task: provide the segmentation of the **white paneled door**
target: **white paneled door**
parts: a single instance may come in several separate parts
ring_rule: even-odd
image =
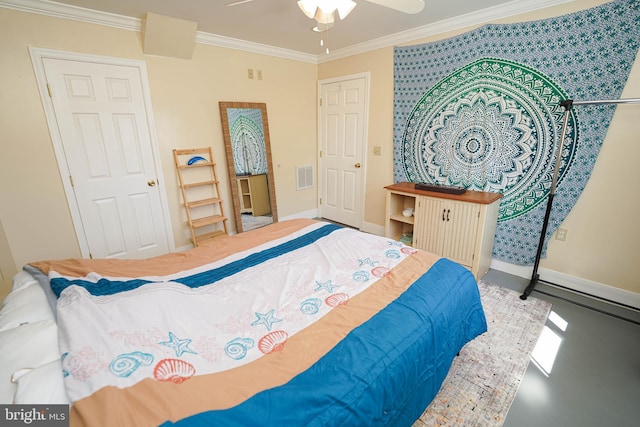
[[[162,202],[159,178],[161,174],[157,167],[151,134],[149,113],[145,100],[143,80],[139,67],[41,57],[59,138],[69,176],[72,193],[66,195],[73,197],[82,224],[75,229],[83,234],[78,240],[86,239],[86,246],[92,258],[146,258],[170,252],[166,223],[167,215]]]
[[[319,117],[320,165],[321,184],[320,199],[320,217],[358,228],[361,227],[363,208],[364,166],[366,134],[368,88],[367,76],[355,76],[320,83],[321,104]]]

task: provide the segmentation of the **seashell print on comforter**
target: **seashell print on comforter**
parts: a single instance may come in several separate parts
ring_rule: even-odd
[[[292,220],[235,236],[215,240],[211,245],[146,260],[67,260],[35,263],[31,265],[46,274],[57,300],[57,314],[65,385],[72,404],[70,419],[72,426],[243,425],[410,425],[422,412],[439,389],[453,359],[463,345],[487,329],[475,278],[463,266],[385,238],[314,220]]]

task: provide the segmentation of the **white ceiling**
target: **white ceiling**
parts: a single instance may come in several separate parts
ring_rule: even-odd
[[[0,0],[0,6],[27,4],[31,10],[36,10],[39,3],[49,8],[58,3],[139,19],[148,12],[196,22],[200,32],[264,45],[322,59],[325,55],[325,48],[320,46],[321,35],[312,31],[315,21],[306,17],[298,8],[296,0],[253,0],[230,7],[225,5],[235,0],[60,0],[56,2],[36,0]],[[425,0],[425,7],[422,12],[412,15],[403,13],[362,0],[356,0],[357,6],[344,21],[337,20],[334,26],[324,37],[325,45],[329,47],[333,57],[335,52],[357,50],[366,51],[368,46],[372,48],[397,44],[445,31],[517,14],[574,0]]]

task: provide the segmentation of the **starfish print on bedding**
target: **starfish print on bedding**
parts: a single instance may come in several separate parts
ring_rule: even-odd
[[[251,326],[255,326],[261,324],[262,324],[266,327],[268,331],[271,331],[272,324],[277,322],[281,322],[283,320],[274,317],[274,309],[272,309],[266,313],[261,313],[255,312],[256,317],[257,315],[257,320],[252,323],[251,322]]]
[[[176,356],[179,357],[185,352],[195,354],[199,354],[193,350],[188,347],[192,340],[190,339],[181,339],[177,337],[171,332],[169,332],[169,341],[163,342],[159,342],[159,344],[167,346],[171,348],[176,352]]]
[[[338,285],[334,285],[332,284],[332,280],[329,280],[323,283],[319,281],[316,281],[317,286],[315,290],[315,291],[319,291],[324,289],[330,293],[334,293],[334,288],[338,287]]]
[[[372,267],[376,267],[375,266],[376,263],[377,265],[378,261],[374,261],[369,257],[368,257],[364,259],[358,259],[359,265],[360,267],[364,265],[368,265]]]

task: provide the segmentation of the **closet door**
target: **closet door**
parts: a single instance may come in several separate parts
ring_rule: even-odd
[[[166,194],[158,179],[163,175],[154,128],[144,62],[38,49],[31,50],[54,146],[79,244],[83,257],[104,258],[147,258],[168,253],[173,248],[171,224],[166,202]]]
[[[320,98],[318,132],[320,155],[318,161],[320,173],[319,200],[320,217],[361,229],[364,209],[364,184],[368,119],[368,85],[369,78],[366,73],[319,82]]]

